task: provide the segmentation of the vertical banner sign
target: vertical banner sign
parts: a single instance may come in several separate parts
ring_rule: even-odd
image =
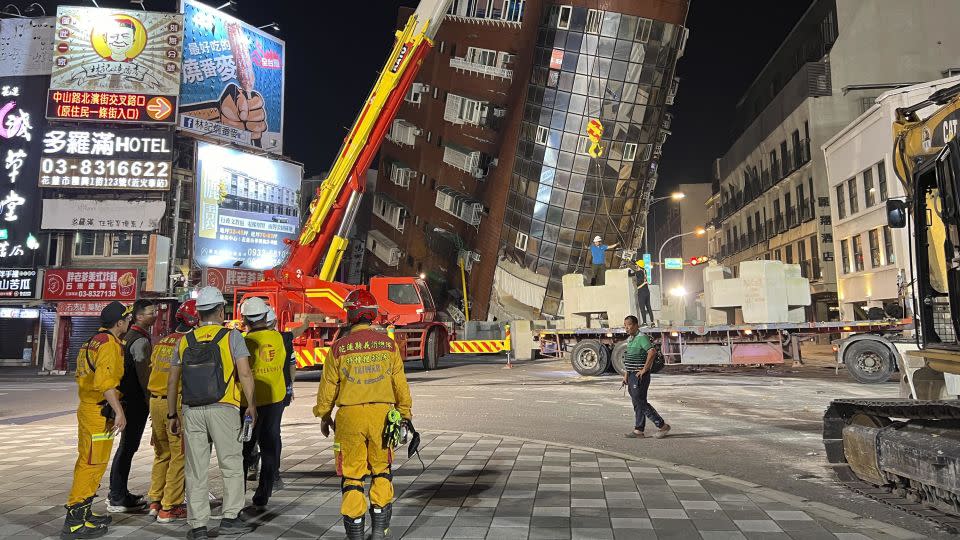
[[[57,14],[51,85],[48,100],[47,117],[57,119],[144,123],[174,123],[179,89],[183,35],[183,19],[181,14],[85,7],[59,6]]]
[[[197,158],[194,257],[198,267],[236,267],[254,270],[265,270],[277,266],[288,252],[283,240],[296,237],[299,223],[299,204],[298,197],[302,176],[302,168],[297,165],[211,144],[200,142],[197,147]]]
[[[38,238],[40,197],[37,182],[41,152],[42,133],[47,125],[43,115],[44,104],[49,78],[44,76],[25,77],[0,77],[0,265],[7,267],[33,267],[35,257],[41,246]]]
[[[183,52],[184,56],[179,127],[186,131],[206,135],[223,141],[261,149],[276,154],[282,154],[282,137],[285,43],[281,40],[209,6],[193,0],[183,0],[185,30]]]
[[[647,279],[648,283],[653,284],[653,273],[651,253],[644,253],[643,256],[644,269],[647,275]]]
[[[52,59],[55,17],[40,17],[38,18],[12,18],[0,19],[0,77],[15,76],[46,76],[50,74]]]

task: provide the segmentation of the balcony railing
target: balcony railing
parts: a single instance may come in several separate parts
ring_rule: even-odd
[[[780,162],[774,158],[771,163],[771,174],[772,180],[774,184],[778,182],[782,178]]]
[[[819,281],[822,279],[820,264],[820,261],[816,259],[811,259],[813,260],[801,261],[799,263],[801,270],[801,276],[812,282]]]
[[[781,175],[780,180],[784,179],[792,173],[796,169],[795,164],[793,158],[793,154],[788,148],[786,152],[782,152],[781,161]]]
[[[505,68],[483,64],[474,63],[464,58],[458,57],[450,58],[450,66],[455,69],[477,73],[482,75],[512,80],[513,71]]]
[[[787,207],[786,210],[786,223],[788,228],[792,228],[799,225],[799,221],[796,208],[794,207]]]
[[[794,159],[795,165],[794,169],[799,169],[801,166],[810,161],[810,139],[802,139],[799,146],[795,147],[794,152]]]
[[[802,201],[799,207],[800,214],[800,218],[801,222],[805,223],[811,221],[815,218],[815,210],[814,201],[811,199],[807,199]]]

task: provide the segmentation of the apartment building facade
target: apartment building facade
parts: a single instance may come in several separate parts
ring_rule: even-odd
[[[819,0],[813,3],[744,95],[737,107],[736,140],[727,152],[715,162],[714,175],[720,186],[715,227],[720,240],[713,245],[713,256],[736,272],[739,261],[769,258],[800,265],[804,276],[811,280],[812,307],[807,316],[812,320],[839,319],[833,211],[822,145],[872,105],[877,96],[886,90],[940,77],[960,63],[960,42],[947,21],[960,13],[960,4],[946,0],[914,3],[879,0],[867,3],[853,0]]]
[[[371,223],[366,244],[371,274],[425,275],[439,302],[462,307],[460,261],[464,265],[472,319],[515,316],[500,300],[512,295],[494,291],[495,275],[519,275],[540,292],[513,303],[526,315],[559,314],[560,276],[576,270],[579,260],[571,254],[586,250],[587,238],[603,232],[633,242],[646,195],[652,190],[656,161],[666,136],[664,108],[677,89],[672,71],[686,35],[682,25],[687,2],[617,0],[606,3],[603,12],[587,1],[498,0],[478,1],[457,0],[453,4],[382,148]],[[587,156],[586,121],[598,117],[607,127],[605,158],[594,160]],[[598,213],[609,217],[609,224],[593,224]],[[404,23],[410,11],[401,11],[397,25]],[[597,172],[588,183],[588,170]]]
[[[927,98],[932,92],[960,84],[959,76],[889,91],[877,98],[875,104],[823,146],[828,176],[834,231],[833,235],[838,287],[838,298],[842,315],[847,320],[864,317],[870,308],[881,308],[889,315],[898,317],[905,308],[910,309],[913,277],[911,273],[909,235],[909,229],[891,229],[887,224],[885,200],[907,196],[903,186],[896,176],[894,166],[894,147],[891,127],[895,119],[897,108],[911,106]],[[926,117],[938,108],[934,105],[918,112],[921,117]]]

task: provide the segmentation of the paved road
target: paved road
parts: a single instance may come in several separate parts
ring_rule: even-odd
[[[820,368],[770,370],[745,368],[655,376],[650,399],[675,430],[664,440],[623,438],[632,425],[632,408],[616,376],[581,378],[563,361],[539,361],[520,364],[507,371],[499,358],[443,362],[443,368],[427,373],[410,364],[409,377],[413,385],[417,426],[420,430],[493,434],[595,449],[653,460],[666,468],[675,463],[723,474],[886,522],[931,537],[941,536],[927,523],[844,490],[834,482],[824,460],[820,436],[820,418],[828,402],[835,397],[892,397],[898,393],[895,384],[865,386],[851,382],[843,372]],[[75,399],[71,382],[59,379],[30,382],[4,381],[0,372],[0,425],[8,424],[71,426]],[[299,396],[285,418],[286,424],[307,426],[315,421],[310,413],[318,374],[303,374],[296,385]]]

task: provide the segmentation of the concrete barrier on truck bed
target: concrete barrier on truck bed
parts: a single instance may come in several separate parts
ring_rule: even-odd
[[[729,278],[730,270],[711,262],[704,270],[704,303],[706,308],[708,325],[735,324],[735,313],[738,308],[742,311],[743,323],[805,322],[805,307],[811,304],[809,281],[801,276],[800,265],[786,264],[779,261],[761,260],[739,262],[739,278]]]
[[[635,278],[626,269],[605,270],[605,285],[589,286],[584,284],[584,276],[580,274],[567,274],[562,277],[563,295],[563,309],[566,328],[591,328],[590,314],[606,313],[608,327],[622,327],[624,318],[629,315],[638,315],[637,295]],[[651,303],[656,319],[661,308],[659,286],[650,284]]]

